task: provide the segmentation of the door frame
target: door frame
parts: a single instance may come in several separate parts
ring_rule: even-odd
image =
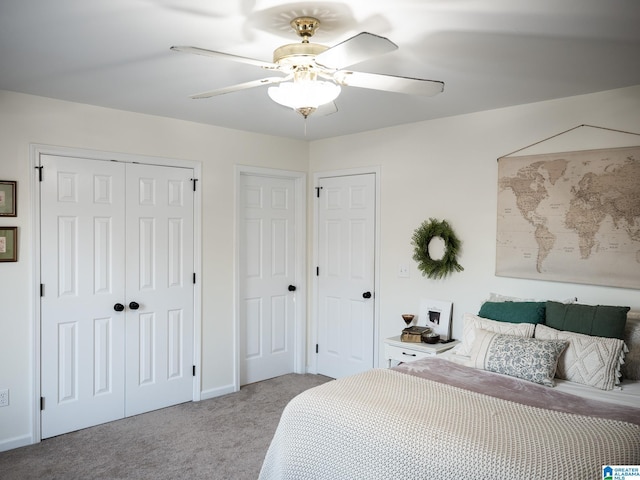
[[[90,160],[113,161],[176,167],[193,169],[195,179],[201,180],[201,163],[197,161],[114,152],[110,152],[39,144],[30,144],[30,165],[33,172],[31,183],[31,208],[33,236],[32,244],[33,266],[33,291],[32,340],[33,378],[32,443],[41,442],[40,402],[41,394],[41,350],[41,320],[40,289],[41,282],[40,265],[41,259],[40,200],[39,175],[37,171],[39,164],[40,155],[50,155],[83,158]],[[194,318],[193,361],[198,373],[193,378],[192,401],[201,400],[201,360],[202,316],[201,308],[202,288],[202,227],[201,223],[202,201],[201,188],[196,188],[194,199],[194,245],[194,271],[197,280],[194,286]]]
[[[379,367],[380,297],[380,190],[381,166],[375,166],[317,172],[313,176],[313,187],[317,187],[320,179],[325,178],[371,174],[375,174],[375,206],[374,219],[375,223],[374,230],[374,300],[373,367]],[[315,352],[315,346],[318,342],[319,321],[318,317],[319,303],[319,284],[317,275],[312,275],[310,321],[310,330],[308,352]],[[319,244],[318,240],[319,230],[319,202],[313,200],[312,251],[313,265],[317,267],[319,260]],[[317,354],[312,353],[308,361],[308,373],[318,374],[317,362]]]
[[[234,289],[233,300],[234,304],[233,341],[234,354],[233,371],[233,388],[235,392],[240,390],[240,265],[240,210],[241,206],[240,193],[240,180],[242,175],[249,175],[282,178],[294,180],[296,205],[295,212],[295,260],[296,264],[295,271],[296,294],[294,314],[294,373],[306,373],[306,334],[307,330],[306,313],[306,300],[307,296],[306,279],[306,262],[307,254],[306,231],[307,227],[306,222],[306,190],[307,174],[303,172],[242,165],[235,165],[235,186],[234,245]]]

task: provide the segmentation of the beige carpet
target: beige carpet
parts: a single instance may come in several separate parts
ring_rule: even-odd
[[[0,453],[0,476],[3,480],[46,479],[147,479],[151,480],[174,479],[256,479],[267,449],[285,405],[298,393],[330,380],[325,376],[291,374],[242,387],[240,392],[204,401],[187,403],[48,439],[38,444]]]

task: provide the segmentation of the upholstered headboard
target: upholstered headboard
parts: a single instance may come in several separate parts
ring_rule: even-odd
[[[627,321],[625,327],[625,333],[624,340],[629,350],[626,354],[621,370],[623,375],[623,378],[635,380],[640,380],[640,312],[632,312],[627,313]]]

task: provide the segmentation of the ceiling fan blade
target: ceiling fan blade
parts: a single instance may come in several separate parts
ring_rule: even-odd
[[[366,32],[361,33],[334,46],[323,52],[315,57],[316,63],[324,67],[338,70],[374,57],[396,50],[399,47],[387,38]]]
[[[276,64],[246,57],[200,48],[191,46],[173,46],[169,48],[174,51],[182,52],[218,58],[224,59],[256,66],[267,69],[279,69]]]
[[[380,90],[412,95],[431,96],[441,93],[444,89],[444,82],[431,80],[389,75],[376,74],[350,71],[339,71],[334,74],[334,80],[341,85]]]
[[[279,83],[284,81],[291,77],[271,77],[247,82],[231,86],[191,95],[189,98],[194,99],[202,99],[234,92],[253,88],[261,86]]]

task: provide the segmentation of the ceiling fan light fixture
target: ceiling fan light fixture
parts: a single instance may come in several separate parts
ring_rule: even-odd
[[[271,99],[277,103],[295,110],[306,116],[303,112],[312,109],[310,113],[321,105],[334,101],[339,95],[341,91],[341,86],[329,81],[307,80],[287,82],[281,83],[277,86],[268,87],[268,94]]]

